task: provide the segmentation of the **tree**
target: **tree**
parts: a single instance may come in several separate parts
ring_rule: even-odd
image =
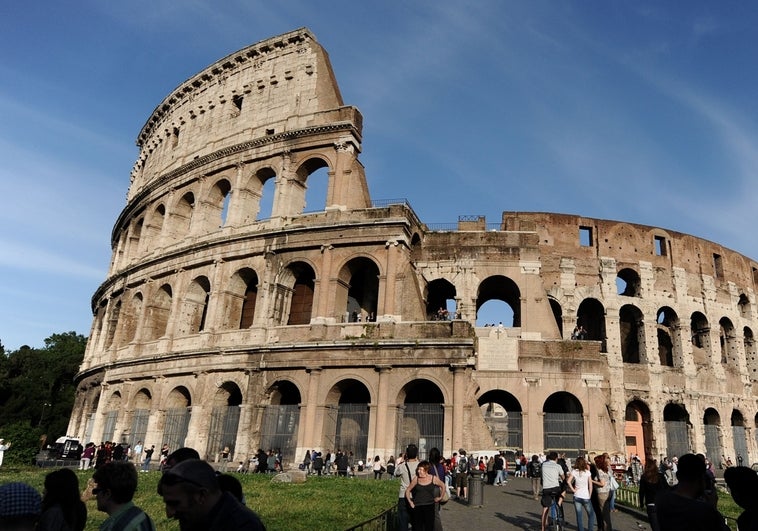
[[[42,433],[46,433],[50,442],[65,434],[73,406],[75,395],[73,380],[83,359],[86,346],[86,338],[74,332],[54,334],[45,340],[45,348],[39,349],[23,346],[17,350],[6,353],[3,348],[0,357],[0,429],[4,434],[13,425],[14,430],[32,429],[27,439],[37,441]],[[0,434],[2,438],[10,439],[10,436]],[[14,440],[14,447],[19,443]]]

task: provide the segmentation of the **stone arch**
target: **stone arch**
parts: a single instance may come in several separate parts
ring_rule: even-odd
[[[664,407],[663,414],[664,423],[666,431],[667,447],[667,457],[677,457],[684,454],[689,453],[691,447],[689,431],[690,424],[689,415],[686,409],[683,405],[675,403],[669,403]]]
[[[747,326],[743,328],[743,342],[746,360],[748,375],[751,381],[758,381],[758,354],[754,334],[751,328]]]
[[[115,431],[119,413],[122,407],[122,397],[120,391],[115,391],[110,394],[105,405],[103,430],[101,438],[102,441],[115,441]]]
[[[251,327],[254,323],[256,306],[258,299],[258,290],[259,278],[256,272],[252,268],[244,267],[235,272],[230,279],[226,293],[226,304],[223,305],[227,308],[224,327],[226,329],[246,329]]]
[[[456,298],[456,288],[451,282],[443,278],[430,281],[426,286],[426,315],[428,320],[446,320],[455,317],[457,307]]]
[[[113,300],[110,309],[110,316],[108,320],[108,324],[105,345],[106,349],[110,348],[113,344],[116,334],[120,317],[122,305],[121,296]]]
[[[211,287],[208,278],[201,275],[192,280],[186,292],[179,315],[179,321],[177,324],[177,332],[179,336],[196,334],[206,329],[207,312],[210,296]]]
[[[245,219],[250,221],[267,219],[274,216],[274,206],[276,194],[277,180],[277,173],[271,166],[265,166],[257,170],[248,181],[246,191],[251,200],[247,206],[248,213]]]
[[[750,465],[747,442],[747,436],[745,424],[745,419],[742,413],[737,408],[732,410],[730,422],[732,431],[732,435],[734,447],[734,463],[739,466]]]
[[[328,205],[327,191],[329,186],[331,168],[329,162],[323,157],[319,155],[311,155],[301,163],[296,171],[297,180],[291,184],[290,189],[293,193],[292,204],[296,209],[291,214],[296,215],[309,211],[324,211]]]
[[[523,429],[522,406],[514,395],[507,391],[498,389],[485,392],[477,400],[484,420],[496,448],[523,449]]]
[[[617,292],[618,295],[633,297],[641,297],[641,281],[639,273],[635,270],[631,268],[622,268],[617,274],[616,280]]]
[[[380,269],[372,259],[365,257],[357,257],[351,259],[340,269],[335,297],[337,311],[344,310],[345,320],[353,322],[362,321],[375,321],[377,312]]]
[[[692,343],[693,359],[696,366],[706,366],[710,358],[710,326],[706,317],[703,313],[696,311],[691,314],[690,323],[691,339]]]
[[[174,205],[170,212],[170,223],[166,227],[167,231],[168,241],[184,241],[186,237],[190,232],[195,205],[195,194],[191,191],[185,191],[179,198]]]
[[[294,462],[297,443],[297,437],[302,399],[300,390],[295,383],[285,379],[274,381],[267,390],[268,404],[264,405],[263,417],[261,427],[261,448],[268,449],[280,449],[285,461]]]
[[[214,183],[207,196],[205,206],[207,222],[206,225],[208,231],[211,231],[227,225],[229,204],[231,198],[232,186],[229,180],[225,178],[221,178]]]
[[[128,259],[129,261],[135,259],[139,254],[141,248],[145,245],[142,238],[143,234],[143,229],[145,221],[144,216],[140,215],[133,223],[130,228],[129,232]]]
[[[354,378],[347,378],[337,382],[328,392],[325,400],[326,410],[324,432],[328,447],[358,456],[363,457],[367,456],[369,420],[371,397],[370,391],[364,383]]]
[[[560,391],[549,396],[543,404],[543,419],[544,447],[545,451],[554,450],[575,457],[579,454],[585,453],[584,424],[583,408],[581,402],[571,393],[564,391]]]
[[[721,359],[722,364],[738,369],[739,368],[737,336],[735,328],[731,320],[726,317],[722,317],[719,321],[719,336]]]
[[[91,344],[95,345],[99,345],[103,334],[103,330],[106,325],[105,317],[107,313],[107,300],[103,298],[100,302],[95,311],[92,330],[92,336],[90,339]]]
[[[122,321],[122,332],[120,342],[121,346],[127,344],[134,340],[136,332],[143,310],[143,306],[144,302],[142,293],[138,291],[131,298],[124,314]]]
[[[751,304],[749,299],[745,293],[740,293],[738,300],[738,306],[739,312],[741,317],[745,319],[751,319]]]
[[[238,384],[232,381],[224,381],[216,390],[211,400],[211,414],[206,451],[206,459],[215,460],[217,455],[227,446],[230,450],[230,456],[234,456],[235,452],[243,396]]]
[[[563,337],[563,310],[561,305],[559,301],[553,297],[548,296],[550,307],[558,328],[560,337]]]
[[[512,313],[512,319],[509,324],[506,319],[501,320],[506,326],[521,327],[521,296],[519,287],[513,280],[505,276],[499,275],[495,275],[485,279],[479,284],[478,288],[476,306],[477,315],[484,304],[496,299],[503,302],[508,305]]]
[[[163,284],[156,291],[147,308],[147,316],[144,334],[147,340],[154,340],[164,336],[166,334],[172,303],[172,287],[168,284]]]
[[[163,432],[163,444],[168,445],[169,450],[172,451],[180,447],[184,447],[191,416],[190,410],[192,403],[190,391],[184,386],[177,386],[172,389],[166,397],[165,406],[165,420]]]
[[[129,432],[129,437],[127,441],[133,448],[140,441],[144,442],[146,438],[152,404],[152,395],[149,389],[144,387],[139,389],[132,399],[132,409],[133,409],[131,426]]]
[[[658,309],[656,320],[656,324],[658,351],[658,358],[661,365],[671,367],[682,367],[682,360],[681,347],[678,334],[679,323],[679,319],[675,311],[667,305]]]
[[[429,450],[435,447],[440,449],[444,447],[444,395],[438,384],[428,378],[419,378],[407,382],[398,393],[397,403],[402,404],[398,412],[398,424],[396,446],[400,453],[410,444],[418,444],[420,460],[426,458]]]
[[[144,229],[145,235],[145,244],[144,246],[145,252],[149,252],[159,247],[166,214],[166,208],[163,203],[159,203],[147,217]]]
[[[411,238],[410,245],[410,259],[413,263],[417,261],[421,258],[422,246],[422,242],[420,234],[416,232],[414,232]]]
[[[605,308],[601,302],[594,298],[585,298],[580,304],[577,310],[577,326],[583,326],[587,332],[586,339],[590,340],[601,341],[601,351],[606,352]]]
[[[636,306],[627,304],[621,307],[619,314],[620,342],[623,363],[639,363],[644,359],[645,347],[644,322],[642,312]]]
[[[283,269],[276,287],[276,292],[274,300],[274,320],[283,324],[294,325],[309,324],[312,315],[316,275],[311,265],[303,261],[297,261],[291,263]]]
[[[719,412],[713,408],[707,408],[704,413],[703,420],[703,424],[705,443],[706,457],[712,462],[716,463],[720,462],[721,456],[723,453],[723,447],[721,433],[721,421]]]
[[[625,410],[625,419],[624,432],[626,444],[626,455],[633,455],[642,456],[644,461],[655,457],[652,446],[653,440],[651,412],[647,404],[640,399],[634,399],[627,404]]]

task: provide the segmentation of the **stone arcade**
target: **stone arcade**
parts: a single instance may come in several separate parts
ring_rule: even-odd
[[[288,462],[299,461],[307,449],[343,449],[361,457],[396,455],[410,440],[420,444],[422,456],[434,445],[447,455],[458,449],[518,448],[530,453],[548,449],[632,452],[654,457],[699,450],[718,461],[722,454],[754,460],[758,363],[756,353],[758,263],[715,243],[658,228],[561,214],[505,212],[495,227],[476,217],[460,217],[456,229],[437,230],[419,220],[407,201],[373,201],[360,163],[362,116],[356,108],[344,105],[326,52],[305,28],[257,43],[223,58],[180,85],[157,106],[138,135],[139,156],[132,172],[127,202],[112,232],[113,257],[108,276],[92,298],[94,320],[84,361],[76,380],[78,392],[68,431],[86,440],[193,446],[211,460],[227,445],[240,461],[260,448],[281,448]],[[512,308],[513,320],[500,326],[476,327],[477,311],[489,300],[502,300]],[[326,186],[325,203],[315,205],[307,192],[317,178]],[[570,339],[577,324],[587,329],[584,341]]]

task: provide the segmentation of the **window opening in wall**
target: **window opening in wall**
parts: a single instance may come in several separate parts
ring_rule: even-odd
[[[241,95],[236,95],[232,97],[232,102],[234,106],[235,110],[234,115],[237,116],[241,113],[242,106],[243,102],[243,96]]]
[[[225,226],[228,218],[229,206],[231,198],[231,192],[227,192],[223,198],[221,216],[221,226]]]
[[[256,218],[258,220],[268,219],[273,217],[273,212],[274,198],[276,190],[276,177],[272,174],[270,175],[261,175],[260,178],[265,180],[264,182],[262,179],[261,194],[259,201],[259,207],[258,214]]]
[[[329,171],[328,167],[322,167],[308,175],[306,183],[305,200],[304,213],[322,211],[326,209],[328,183],[329,177]]]
[[[721,255],[714,253],[713,256],[714,270],[714,274],[717,279],[722,279],[724,275],[722,259]]]
[[[173,130],[171,136],[171,148],[175,148],[178,146],[179,138],[179,132],[180,134],[179,128],[173,128]]]
[[[657,256],[667,256],[666,247],[666,241],[665,237],[661,236],[654,236],[654,240],[655,254]]]
[[[583,226],[579,226],[579,234],[580,246],[585,247],[591,247],[593,244],[593,233],[591,227]]]
[[[753,277],[754,287],[758,287],[758,268],[754,267],[752,269],[752,273]]]

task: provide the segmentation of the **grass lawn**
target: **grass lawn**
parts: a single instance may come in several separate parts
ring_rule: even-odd
[[[384,480],[380,481],[329,477],[311,477],[303,484],[271,483],[271,476],[257,474],[237,475],[242,483],[247,505],[259,515],[269,531],[286,531],[308,530],[341,531],[374,517],[396,504],[399,485],[396,480]],[[177,522],[166,518],[162,499],[155,490],[161,473],[154,471],[139,474],[139,485],[133,501],[149,514],[160,531],[180,529]],[[15,481],[24,481],[42,492],[45,475],[55,469],[47,468],[3,466],[0,470],[0,484]],[[87,531],[96,531],[107,516],[97,510],[96,503],[93,499],[87,501],[88,517]],[[77,471],[83,491],[92,475],[91,471]]]

